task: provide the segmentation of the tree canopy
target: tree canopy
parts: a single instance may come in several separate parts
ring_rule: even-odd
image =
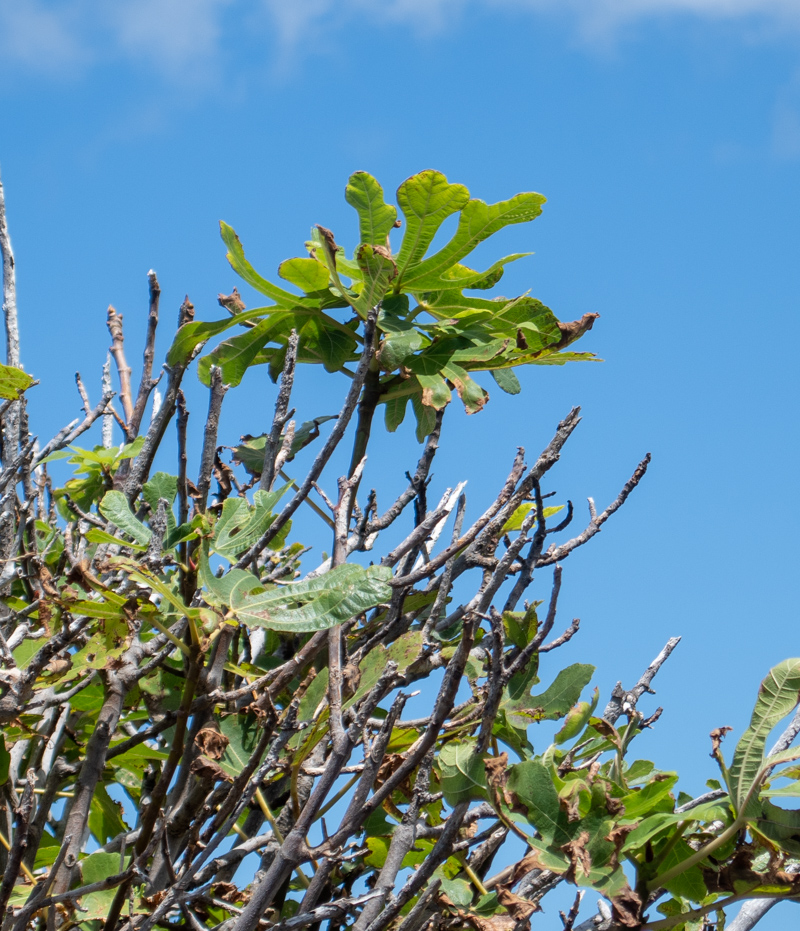
[[[710,735],[720,776],[699,799],[678,791],[678,776],[636,756],[634,738],[659,720],[637,707],[679,639],[673,637],[630,689],[616,684],[602,705],[588,663],[554,664],[548,655],[566,647],[579,654],[579,621],[557,622],[563,562],[596,535],[643,479],[651,457],[644,456],[613,501],[580,522],[571,501],[550,500],[551,472],[581,417],[571,409],[530,464],[521,447],[484,513],[469,513],[461,474],[437,501],[427,495],[449,403],[489,417],[487,379],[509,394],[520,393],[515,368],[594,360],[571,346],[591,329],[597,313],[566,323],[528,293],[508,299],[493,292],[515,252],[478,271],[463,263],[475,248],[504,227],[534,221],[546,199],[531,192],[489,205],[435,171],[422,171],[400,185],[395,208],[371,174],[355,172],[344,193],[358,220],[357,246],[348,254],[332,231],[315,225],[303,255],[280,263],[277,285],[254,270],[233,228],[220,224],[231,268],[268,303],[249,308],[238,290],[219,296],[220,320],[198,321],[188,297],[180,307],[161,374],[154,375],[161,289],[150,271],[145,350],[137,389],[126,356],[122,318],[110,307],[107,321],[119,385],[117,402],[107,363],[96,405],[78,375],[83,415],[42,445],[28,421],[27,393],[35,383],[20,367],[13,257],[0,193],[7,357],[0,369],[2,433],[0,553],[0,841],[2,930],[290,929],[321,926],[369,931],[472,928],[476,931],[520,931],[536,923],[544,896],[566,883],[579,888],[563,928],[699,929],[734,902],[799,896],[800,813],[779,803],[800,793],[799,715],[769,751],[769,733],[797,708],[800,659],[785,660],[764,678],[749,726],[726,761],[721,727]],[[224,446],[218,434],[224,397],[256,365],[266,365],[276,387],[273,414],[261,433]],[[366,467],[379,412],[389,432],[401,425],[410,406],[420,447],[408,450],[408,485],[382,508]],[[339,414],[297,421],[291,395],[305,365],[322,365],[327,393],[345,387]],[[209,397],[199,458],[190,457],[183,379],[193,366]],[[320,533],[315,541],[295,538],[298,509],[313,509]],[[429,713],[412,719],[403,710],[418,688],[425,691]],[[601,896],[596,915],[578,923],[586,889]],[[177,460],[170,470],[163,445],[168,429],[177,431]],[[334,452],[346,446],[351,460],[345,475],[334,473]],[[737,931],[752,927],[766,907],[739,915]],[[538,724],[560,722],[552,742],[539,737]],[[436,236],[451,215],[458,221],[448,243]]]

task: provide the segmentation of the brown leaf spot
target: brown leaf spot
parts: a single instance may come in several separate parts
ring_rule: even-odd
[[[198,732],[195,741],[201,752],[211,759],[216,760],[221,759],[229,743],[229,739],[213,727],[205,727]]]
[[[449,399],[443,404],[437,406],[434,400],[433,389],[430,387],[424,387],[422,393],[422,401],[423,405],[437,410],[441,409],[449,403]]]

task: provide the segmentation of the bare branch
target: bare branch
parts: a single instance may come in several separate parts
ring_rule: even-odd
[[[130,425],[133,413],[133,403],[131,391],[131,369],[126,360],[124,346],[123,317],[117,312],[113,306],[109,305],[107,313],[107,326],[112,338],[112,344],[109,350],[114,359],[117,369],[120,385],[120,398],[123,408],[126,424]]]
[[[276,476],[280,469],[275,467],[281,448],[281,433],[291,415],[289,405],[293,384],[299,338],[297,332],[293,329],[288,339],[278,395],[276,400],[272,428],[265,440],[264,455],[260,484],[262,490],[268,491],[272,489]]]
[[[142,372],[136,402],[129,420],[128,441],[132,442],[138,434],[149,396],[157,382],[152,380],[152,372],[155,353],[155,342],[158,323],[159,303],[161,291],[155,271],[151,269],[148,273],[149,297],[148,323],[144,350]]]
[[[196,501],[198,511],[205,513],[212,474],[215,453],[217,445],[217,437],[220,413],[223,399],[228,389],[222,382],[222,370],[217,366],[210,366],[210,388],[209,407],[204,430],[204,437],[199,476],[197,482],[197,496]]]
[[[603,718],[613,724],[622,714],[628,714],[634,710],[638,701],[645,692],[655,694],[649,685],[661,667],[681,640],[680,636],[669,639],[665,646],[644,672],[634,687],[628,691],[624,690],[620,682],[615,686],[610,699],[603,713]]]

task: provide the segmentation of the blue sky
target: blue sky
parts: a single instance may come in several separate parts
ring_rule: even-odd
[[[648,449],[654,461],[647,479],[594,543],[565,563],[561,621],[582,617],[581,637],[549,660],[553,676],[560,662],[591,661],[605,695],[618,678],[631,685],[670,635],[685,638],[657,681],[657,699],[667,709],[655,733],[642,738],[640,752],[683,774],[688,791],[714,776],[707,732],[718,725],[745,727],[760,679],[772,664],[798,653],[795,488],[798,471],[796,355],[800,285],[800,7],[795,0],[404,0],[376,5],[363,0],[242,3],[214,0],[0,2],[0,158],[17,261],[24,364],[42,383],[30,397],[43,440],[80,411],[73,375],[80,368],[95,399],[108,340],[103,319],[109,302],[126,315],[130,360],[139,357],[146,307],[146,271],[154,266],[163,285],[162,318],[169,319],[187,291],[205,319],[217,317],[216,294],[235,285],[216,228],[222,217],[237,229],[255,265],[269,275],[286,256],[300,255],[311,224],[323,223],[351,248],[356,228],[342,191],[351,170],[369,169],[390,193],[413,171],[436,167],[487,201],[534,189],[549,197],[542,217],[530,226],[509,229],[484,255],[531,250],[537,254],[507,271],[502,293],[533,292],[566,321],[595,310],[602,316],[580,348],[595,350],[605,363],[527,373],[520,397],[493,396],[485,412],[470,418],[452,410],[436,472],[439,488],[465,478],[476,511],[503,478],[518,443],[533,457],[571,405],[582,404],[585,418],[552,476],[551,488],[585,514],[586,495],[606,505]],[[251,373],[224,414],[223,437],[262,432],[274,392],[263,373]],[[369,468],[387,498],[417,454],[408,430],[384,439]],[[330,388],[315,374],[301,390],[302,415],[331,414]],[[192,388],[195,425],[206,400]],[[545,574],[535,596],[549,591]]]

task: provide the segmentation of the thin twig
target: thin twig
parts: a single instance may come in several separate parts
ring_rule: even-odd
[[[148,312],[148,322],[143,359],[142,372],[136,400],[129,422],[128,441],[132,442],[138,434],[150,394],[157,382],[152,379],[152,372],[155,353],[155,342],[158,323],[159,303],[161,291],[155,271],[151,269],[148,273],[149,305]]]
[[[267,491],[272,489],[276,476],[280,470],[276,463],[281,450],[281,433],[291,415],[289,404],[293,385],[299,338],[296,330],[293,329],[287,342],[286,352],[274,414],[272,427],[265,439],[264,456],[260,482],[260,489]]]
[[[131,369],[125,357],[124,344],[123,317],[110,304],[107,311],[107,326],[112,339],[112,344],[109,350],[114,359],[117,369],[120,385],[120,397],[126,422],[129,426],[133,413],[133,404],[131,390]]]

